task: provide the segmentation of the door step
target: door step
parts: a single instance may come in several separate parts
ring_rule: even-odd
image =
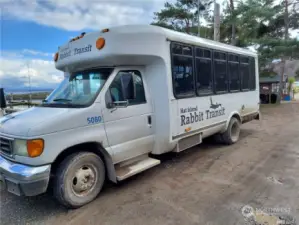
[[[127,178],[144,171],[161,163],[161,161],[147,156],[145,157],[139,157],[134,161],[130,160],[130,162],[128,163],[124,163],[115,166],[117,180],[120,181],[121,181]]]

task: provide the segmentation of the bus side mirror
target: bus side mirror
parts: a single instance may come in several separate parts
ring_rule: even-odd
[[[129,101],[128,100],[120,101],[113,101],[112,97],[111,96],[110,89],[106,92],[105,97],[106,106],[108,109],[125,108],[129,105]]]
[[[7,107],[6,101],[5,97],[4,90],[3,88],[0,88],[0,109],[3,109]]]

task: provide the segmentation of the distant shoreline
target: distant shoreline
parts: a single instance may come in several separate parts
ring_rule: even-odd
[[[19,95],[20,94],[28,94],[33,93],[31,94],[38,93],[51,93],[53,90],[54,89],[50,90],[34,90],[30,91],[18,90],[5,90],[4,88],[4,91],[6,95],[13,94]]]
[[[10,101],[11,100],[16,101],[14,100],[21,101],[25,101],[30,99],[30,94],[32,100],[42,100],[46,98],[51,92],[52,91],[35,91],[33,92],[16,92],[6,93],[6,100]]]

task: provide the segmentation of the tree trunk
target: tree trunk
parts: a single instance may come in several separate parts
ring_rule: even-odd
[[[281,61],[281,67],[280,82],[279,86],[278,101],[276,102],[280,103],[282,99],[282,95],[284,79],[285,66],[286,58],[285,56],[282,56]],[[284,32],[284,38],[286,42],[289,37],[289,21],[288,4],[288,0],[284,0],[285,7],[284,18],[284,24],[285,28]]]
[[[190,34],[190,23],[188,19],[185,20],[186,24],[186,33],[189,34]]]
[[[232,31],[231,40],[231,44],[235,46],[236,44],[236,31],[235,16],[234,1],[235,0],[230,0],[230,6],[232,18],[233,20],[231,25]]]
[[[288,0],[285,0],[285,7],[284,18],[285,32],[284,37],[285,35],[285,39],[286,41],[289,37],[289,20],[288,5]]]

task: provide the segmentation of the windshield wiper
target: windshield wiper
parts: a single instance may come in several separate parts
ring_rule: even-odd
[[[66,102],[70,102],[73,100],[61,98],[57,98],[52,101],[56,102],[59,101]]]

